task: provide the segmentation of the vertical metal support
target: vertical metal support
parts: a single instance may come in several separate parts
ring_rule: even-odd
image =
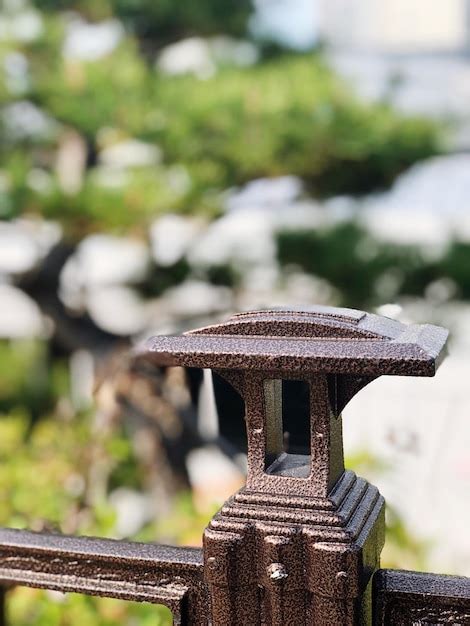
[[[384,540],[384,501],[377,489],[344,468],[342,441],[341,412],[351,398],[367,384],[382,374],[434,376],[448,333],[443,329],[428,325],[407,327],[392,320],[352,310],[321,307],[307,311],[266,311],[237,315],[226,323],[202,329],[181,337],[155,337],[140,354],[161,364],[214,369],[227,380],[244,400],[248,447],[248,473],[246,486],[232,496],[214,517],[204,533],[204,550],[0,529],[0,583],[9,586],[16,584],[163,604],[173,612],[175,625],[193,626],[368,626],[375,619],[388,624],[391,609],[400,624],[420,620],[423,615],[434,621],[451,616],[466,624],[470,616],[468,582],[427,575],[383,572],[375,577],[376,615],[372,616],[372,579],[378,567]],[[5,588],[0,588],[0,626],[5,626]]]
[[[254,538],[249,525],[241,523],[237,528],[238,532],[230,530],[215,530],[208,528],[204,535],[205,579],[209,589],[212,608],[212,618],[211,625],[216,626],[236,626],[240,624],[251,624],[255,626],[260,623],[259,602],[259,591],[256,574]]]
[[[207,327],[180,337],[154,337],[143,350],[144,356],[160,364],[210,368],[229,381],[244,400],[248,447],[248,472],[246,486],[230,498],[212,520],[204,534],[204,576],[211,602],[211,625],[216,626],[349,626],[372,624],[371,585],[373,573],[377,570],[384,541],[384,501],[377,489],[344,468],[341,411],[353,396],[372,380],[384,374],[433,376],[448,332],[433,326],[410,326],[356,310],[319,307],[304,311],[289,310],[261,311],[237,315],[223,324]],[[283,434],[284,422],[296,425],[296,402],[285,402],[291,414],[284,416],[284,390],[295,389],[294,381],[309,386],[309,400],[303,404],[310,419],[310,429],[293,433],[303,439],[295,450],[290,449]]]
[[[247,486],[232,497],[210,523],[204,537],[205,575],[212,602],[212,618],[214,626],[249,625],[283,626],[290,623],[300,626],[339,624],[347,626],[370,623],[370,578],[377,568],[384,539],[384,502],[376,489],[343,468],[343,457],[341,419],[332,403],[330,386],[326,374],[306,377],[310,387],[311,441],[311,456],[282,455],[283,472],[278,474],[265,467],[267,455],[282,453],[279,435],[280,407],[273,404],[279,398],[279,380],[293,375],[288,372],[266,372],[247,373],[238,385],[244,392],[249,447]],[[306,475],[298,470],[306,465],[311,469]]]

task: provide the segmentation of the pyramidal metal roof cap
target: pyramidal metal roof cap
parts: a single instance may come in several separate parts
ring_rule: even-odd
[[[444,355],[443,351],[448,335],[447,329],[431,325],[406,325],[392,319],[352,309],[318,306],[302,309],[284,308],[241,313],[233,316],[226,322],[191,331],[180,336],[157,336],[150,339],[136,351],[138,355],[149,359],[157,365],[168,366],[174,365],[215,369],[341,373],[357,375],[400,375],[433,376]]]

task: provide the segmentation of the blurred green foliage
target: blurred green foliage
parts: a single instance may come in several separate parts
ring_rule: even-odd
[[[13,351],[8,343],[0,342],[0,411],[7,412],[24,406],[34,418],[53,408],[55,389],[62,387],[62,392],[66,383],[60,361],[51,366],[48,361],[47,347],[44,342],[24,340],[15,342],[15,350]]]
[[[319,54],[291,54],[275,46],[262,49],[262,62],[251,67],[219,66],[212,77],[167,76],[154,66],[160,48],[183,37],[223,34],[246,36],[252,0],[35,0],[43,32],[32,41],[3,37],[0,42],[0,218],[11,219],[21,215],[38,215],[62,222],[67,237],[79,241],[85,233],[109,231],[130,233],[144,230],[157,215],[171,211],[215,216],[220,212],[224,190],[261,176],[298,175],[314,195],[364,192],[386,186],[407,166],[440,150],[440,132],[435,123],[398,114],[383,104],[364,104],[327,67]],[[52,527],[63,532],[109,537],[116,535],[116,514],[107,497],[119,485],[146,492],[146,473],[121,422],[99,427],[91,412],[77,411],[70,400],[67,361],[52,356],[46,342],[0,342],[0,525],[39,530]],[[347,223],[324,230],[281,233],[278,238],[280,264],[297,265],[333,283],[346,304],[374,303],[380,288],[393,295],[396,284],[415,294],[443,268],[459,286],[462,294],[470,298],[470,277],[465,262],[468,251],[463,243],[452,245],[441,267],[426,261],[415,249],[374,243],[360,225]],[[167,612],[151,606],[17,588],[8,593],[8,611],[12,624],[37,626],[170,624]],[[72,11],[93,22],[114,17],[123,22],[126,34],[112,52],[89,61],[64,56],[63,49]],[[178,497],[168,517],[146,524],[133,539],[151,541],[160,538],[177,543],[197,543],[212,511],[200,512],[194,507],[190,493]],[[237,268],[225,264],[202,269],[192,268],[184,258],[168,268],[160,268],[142,288],[148,296],[160,295],[165,289],[184,280],[192,272],[213,284],[235,286],[240,278]],[[121,142],[138,140],[156,149],[153,163],[113,168],[103,163],[103,152]],[[8,107],[27,102],[46,118],[46,131],[31,132],[21,116],[17,130],[8,120]],[[79,185],[67,189],[57,170],[60,152],[71,143],[85,152],[74,157]],[[25,70],[20,88],[9,83],[7,65],[24,60]],[[398,518],[393,518],[391,527],[399,545],[415,550]]]
[[[442,274],[454,281],[458,289],[457,295],[464,299],[470,299],[470,243],[458,241],[450,243],[440,269]]]
[[[36,421],[21,401],[9,411],[0,413],[0,489],[3,497],[0,509],[0,525],[4,526],[108,537],[115,537],[116,514],[108,499],[110,491],[116,486],[128,485],[145,491],[145,472],[134,454],[133,447],[120,423],[100,430],[91,413],[76,413],[68,404],[67,389],[64,385],[66,371],[56,378],[52,388],[56,402],[63,405]],[[7,593],[7,614],[11,623],[17,626],[67,626],[85,623],[89,626],[130,626],[152,624],[163,626],[172,624],[169,612],[162,607],[72,594],[62,594],[18,587]],[[173,509],[166,517],[147,524],[131,539],[150,542],[163,537],[169,542],[194,545],[199,543],[204,528],[217,507],[203,512],[195,510],[191,494],[183,494],[176,499]],[[383,562],[384,566],[425,567],[427,546],[410,535],[399,516],[389,508],[387,516],[387,540]],[[19,398],[23,380],[34,372],[41,360],[39,345],[28,349],[29,358],[22,357],[16,384],[10,380],[9,387],[0,388],[0,400],[13,395]],[[347,458],[346,464],[372,481],[388,468],[371,453],[363,452]],[[3,358],[9,362],[25,347],[16,342],[0,344]]]
[[[73,594],[62,594],[34,589],[20,588],[8,594],[7,617],[10,623],[16,626],[78,626],[84,624],[88,626],[169,626],[173,623],[170,611],[162,606],[155,606],[148,604],[140,604],[105,598],[96,598],[88,596]]]
[[[30,59],[34,81],[32,92],[35,102],[45,110],[55,119],[62,123],[75,128],[91,142],[97,139],[96,135],[100,129],[112,127],[135,136],[149,136],[154,123],[150,115],[155,78],[140,56],[134,41],[129,38],[122,41],[113,52],[95,61],[84,61],[66,58],[61,54],[57,44],[61,45],[61,40],[52,46],[46,39],[43,51],[40,42],[32,46]]]
[[[334,75],[318,54],[282,54],[249,67],[219,66],[214,75],[202,79],[192,75],[168,76],[149,64],[133,34],[126,35],[112,52],[91,61],[66,56],[62,52],[68,24],[57,8],[79,9],[84,15],[96,19],[122,11],[146,16],[149,23],[162,12],[187,22],[188,33],[193,31],[188,13],[213,11],[214,27],[207,21],[209,32],[219,23],[221,3],[155,3],[143,1],[133,3],[37,2],[38,7],[52,10],[43,16],[43,33],[31,43],[4,41],[0,47],[0,61],[5,62],[14,52],[26,58],[28,79],[20,97],[33,103],[48,118],[49,128],[41,135],[24,129],[12,134],[7,121],[0,147],[0,167],[8,191],[0,202],[1,216],[8,219],[26,212],[60,220],[75,239],[92,230],[126,231],[144,228],[156,215],[170,211],[217,215],[221,209],[222,191],[260,176],[299,175],[313,194],[361,193],[386,186],[406,167],[441,150],[441,133],[434,122],[396,113],[384,104],[366,104],[359,101],[347,86]],[[102,151],[127,140],[139,140],[157,148],[155,162],[115,169],[102,166]],[[57,173],[57,155],[70,138],[81,139],[85,153],[84,172],[77,163],[78,189],[66,189]],[[14,104],[19,98],[0,74],[0,105]],[[223,15],[232,15],[224,2]]]
[[[197,34],[199,36],[208,36],[222,32],[236,36],[243,36],[247,33],[248,20],[253,10],[252,0],[199,0],[195,2],[191,0],[157,0],[92,0],[34,0],[34,5],[40,9],[54,12],[60,10],[73,10],[87,19],[96,21],[115,16],[122,20],[130,32],[136,35],[149,49],[154,50],[174,41]]]
[[[438,131],[432,123],[421,119],[402,117],[383,105],[366,105],[358,101],[319,58],[308,56],[288,56],[244,70],[230,68],[213,78],[202,82],[192,77],[162,80],[157,87],[158,98],[165,121],[156,137],[169,161],[183,161],[194,179],[202,187],[239,184],[256,177],[292,174],[302,177],[315,192],[329,194],[348,192],[361,192],[389,184],[397,174],[413,162],[436,152],[438,148]]]
[[[470,298],[470,245],[462,242],[452,242],[438,255],[430,255],[428,251],[418,246],[382,242],[373,237],[367,229],[357,221],[345,221],[331,226],[315,229],[290,229],[277,232],[278,260],[283,267],[299,267],[309,273],[327,280],[336,290],[341,304],[356,307],[372,307],[385,302],[393,302],[399,295],[424,296],[427,288],[435,281],[446,279],[454,292],[449,295],[464,298]]]
[[[47,386],[53,402],[49,410],[37,417],[35,404],[29,405],[29,395],[24,393],[25,381],[38,382],[37,377],[48,370],[43,367],[43,345],[39,342],[0,342],[0,489],[2,496],[0,511],[0,526],[58,531],[66,533],[108,537],[116,537],[116,514],[108,499],[113,488],[126,486],[146,491],[147,472],[135,455],[132,443],[121,423],[111,423],[104,427],[98,425],[91,412],[76,412],[70,402],[65,364],[56,364],[55,373]],[[162,607],[61,594],[18,588],[9,592],[7,606],[11,623],[18,625],[66,626],[72,624],[102,625],[171,624],[168,611]],[[149,541],[164,537],[167,542],[195,545],[199,543],[202,531],[215,508],[203,513],[195,509],[190,494],[183,494],[175,500],[174,507],[167,516],[147,524],[131,539]]]

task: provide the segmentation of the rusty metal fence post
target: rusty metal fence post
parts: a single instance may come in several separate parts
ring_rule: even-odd
[[[270,310],[236,315],[224,324],[211,326],[176,337],[154,337],[139,354],[161,365],[177,365],[212,369],[230,383],[244,400],[248,445],[248,472],[246,486],[228,500],[209,525],[204,534],[204,578],[208,592],[208,622],[215,626],[246,625],[340,625],[371,624],[371,579],[378,566],[384,539],[384,501],[377,489],[344,468],[342,438],[341,411],[357,392],[380,375],[404,375],[433,376],[448,334],[444,329],[430,325],[406,326],[394,320],[349,309],[318,307],[307,310]]]
[[[136,359],[148,359],[162,366],[176,365],[211,369],[227,380],[244,400],[248,447],[248,471],[246,485],[226,502],[205,530],[203,550],[42,533],[0,528],[0,625],[4,617],[2,607],[5,589],[14,584],[167,605],[173,613],[174,623],[189,626],[345,626],[377,624],[447,623],[470,624],[470,580],[411,572],[377,571],[384,538],[384,502],[376,488],[343,467],[341,411],[356,393],[373,380],[383,374],[433,376],[440,361],[448,332],[435,326],[406,326],[393,320],[353,310],[318,307],[307,310],[276,310],[240,314],[223,323],[176,337],[155,337],[136,353]]]

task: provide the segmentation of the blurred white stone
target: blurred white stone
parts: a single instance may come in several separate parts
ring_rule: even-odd
[[[67,31],[63,46],[63,53],[66,58],[75,59],[85,61],[95,61],[111,53],[117,46],[123,37],[124,31],[122,24],[116,19],[107,20],[99,23],[88,23],[75,16],[68,24]]]
[[[362,98],[377,101],[387,100],[398,110],[410,114],[423,114],[440,120],[445,119],[452,120],[454,128],[449,129],[447,138],[456,150],[468,150],[470,143],[470,121],[467,103],[470,98],[470,62],[467,54],[423,54],[409,55],[357,53],[350,50],[340,52],[334,51],[328,53],[328,63],[351,84]]]
[[[209,482],[214,479],[221,482],[239,475],[239,470],[217,447],[210,445],[194,450],[188,455],[187,466],[192,484],[202,485]]]
[[[325,199],[322,204],[322,212],[327,214],[329,220],[336,221],[341,221],[355,218],[357,212],[360,208],[359,201],[354,197],[343,195],[345,196],[335,196]]]
[[[4,56],[3,63],[5,74],[5,86],[11,94],[19,95],[25,92],[29,88],[30,83],[28,59],[21,53],[16,51],[8,53]]]
[[[210,77],[215,73],[216,69],[215,63],[212,58],[210,47],[206,39],[198,37],[191,37],[165,47],[158,56],[157,63],[158,69],[170,75],[176,75],[189,73],[194,74],[200,78],[205,79]]]
[[[103,166],[97,166],[92,169],[89,174],[93,183],[101,187],[111,189],[121,189],[129,183],[130,177],[130,173],[124,169],[113,167]]]
[[[33,190],[38,193],[43,194],[47,194],[52,190],[54,182],[51,174],[47,170],[39,168],[32,168],[28,173],[26,181],[28,186]]]
[[[137,283],[145,277],[149,266],[150,256],[146,245],[141,241],[102,234],[95,234],[87,237],[79,244],[75,252],[68,259],[61,270],[59,294],[61,299],[69,308],[82,312],[88,305],[92,307],[93,313],[100,326],[104,327],[112,324],[118,334],[126,334],[130,328],[133,333],[140,323],[140,315],[136,311],[141,308],[130,298],[124,299],[123,306],[127,306],[126,312],[133,309],[134,313],[127,312],[131,321],[106,322],[105,317],[109,312],[106,304],[98,294],[101,288]],[[94,289],[94,293],[89,302],[86,300]]]
[[[456,233],[460,239],[470,238],[470,155],[458,154],[432,158],[415,165],[399,177],[389,192],[375,195],[365,199],[363,207],[360,211],[370,229],[380,237],[398,242],[443,245]]]
[[[286,306],[301,306],[307,304],[329,304],[334,303],[337,298],[334,288],[325,280],[308,274],[301,271],[289,273],[285,278],[285,285],[282,293],[283,299],[282,304]]]
[[[117,534],[121,537],[128,537],[137,533],[147,522],[151,521],[155,513],[155,509],[150,496],[125,487],[120,487],[112,492],[109,497],[110,502],[116,512],[117,517],[115,529]]]
[[[136,334],[144,329],[148,320],[148,314],[146,304],[131,288],[123,286],[108,286],[91,289],[86,296],[86,307],[90,316],[97,326],[104,330],[117,335],[126,336]]]
[[[20,274],[26,272],[34,267],[38,259],[38,252],[30,237],[14,224],[6,222],[0,222],[0,272],[4,274]]]
[[[1,112],[1,120],[4,127],[5,137],[12,141],[27,139],[42,140],[49,140],[55,136],[59,127],[56,121],[51,118],[34,104],[26,100],[22,100],[6,105]]]
[[[61,286],[66,287],[67,285],[77,288],[132,283],[137,282],[144,278],[148,268],[149,254],[147,247],[142,241],[104,234],[92,234],[82,240],[74,253],[65,264],[61,274]]]
[[[244,474],[242,466],[243,460],[237,460],[240,466],[226,457],[216,446],[208,445],[190,452],[186,460],[186,464],[196,504],[202,510],[207,510],[209,506],[215,502],[223,502],[244,483]]]
[[[62,237],[62,227],[56,222],[41,219],[27,218],[20,218],[12,222],[18,225],[33,238],[41,256],[45,256],[49,252],[51,248],[59,242]]]
[[[162,266],[168,266],[172,265],[181,259],[186,252],[191,243],[201,231],[203,225],[201,221],[196,219],[184,217],[174,214],[168,214],[154,221],[150,229],[150,236],[152,255],[155,261]]]
[[[253,64],[258,60],[259,54],[257,47],[251,42],[236,39],[226,36],[218,36],[211,38],[191,37],[169,45],[162,50],[157,59],[156,65],[159,70],[170,75],[193,74],[202,79],[207,79],[214,75],[218,66],[231,65],[245,67]]]
[[[17,339],[41,336],[45,333],[45,328],[40,310],[36,303],[25,293],[21,290],[13,286],[5,284],[0,284],[0,338]]]
[[[241,209],[266,208],[272,210],[278,210],[283,208],[297,199],[303,193],[303,186],[302,182],[298,177],[292,176],[284,176],[276,178],[265,178],[254,180],[248,183],[240,189],[232,191],[228,196],[226,203],[226,210],[233,211]]]
[[[275,262],[276,250],[273,234],[274,227],[267,216],[260,212],[245,210],[241,210],[226,215],[210,224],[206,231],[189,250],[188,256],[192,264],[199,265],[213,265],[224,264],[232,262],[247,265],[259,263],[267,264]]]
[[[398,319],[402,311],[402,305],[395,303],[389,303],[381,305],[377,309],[377,314],[390,318],[394,319]]]
[[[442,305],[442,304],[450,301],[455,298],[458,292],[458,288],[455,282],[449,278],[443,277],[432,282],[426,287],[424,296],[427,300],[435,305]]]
[[[156,165],[161,161],[161,150],[155,145],[147,143],[134,139],[129,139],[111,145],[103,149],[99,155],[99,162],[106,167],[115,168],[140,167]]]
[[[225,287],[217,287],[201,281],[189,280],[181,284],[166,291],[164,299],[167,310],[171,315],[186,317],[196,316],[209,314],[220,311],[226,311],[230,308],[232,301],[232,295],[231,290]]]
[[[364,210],[362,214],[369,231],[379,239],[400,244],[434,245],[439,252],[450,238],[451,230],[445,220],[436,215],[419,213],[414,211],[390,210],[385,206],[378,204],[376,208],[370,211]]]
[[[266,295],[275,291],[278,285],[278,282],[280,278],[278,264],[270,264],[268,265],[255,265],[244,272],[242,278],[243,291]]]
[[[0,222],[0,274],[13,275],[19,275],[32,270],[49,251],[61,238],[61,229],[59,225],[53,222],[39,220],[20,219],[9,222]]]
[[[248,276],[248,280],[244,281],[243,290],[237,293],[236,308],[240,310],[245,310],[276,307],[277,306],[297,306],[301,307],[310,304],[332,304],[338,299],[338,295],[328,282],[300,271],[290,271],[276,274],[274,266],[270,276],[266,267],[259,275],[258,280],[262,278],[263,273],[266,277],[266,284],[252,282],[252,276],[258,274],[257,270],[253,270]],[[277,280],[273,281],[276,275]]]
[[[379,196],[377,199],[381,206],[392,210],[413,211],[417,212],[434,213],[440,216],[450,217],[455,216],[459,218],[464,217],[470,212],[470,154],[455,154],[431,158],[418,163],[399,176],[389,193]]]
[[[11,6],[8,12],[0,14],[0,40],[11,40],[26,43],[30,43],[39,37],[43,31],[43,21],[39,12],[29,7]],[[8,0],[4,0],[5,5]]]
[[[233,65],[243,67],[252,65],[258,61],[259,55],[259,51],[256,45],[251,42],[243,40],[238,40],[228,36],[221,35],[209,39],[209,44],[213,57],[218,64],[225,65]]]
[[[312,199],[296,200],[295,202],[281,206],[274,212],[268,209],[263,209],[265,216],[273,225],[277,229],[300,229],[304,228],[308,229],[317,228],[331,223],[337,221],[336,214],[325,210],[325,206],[321,203]]]

